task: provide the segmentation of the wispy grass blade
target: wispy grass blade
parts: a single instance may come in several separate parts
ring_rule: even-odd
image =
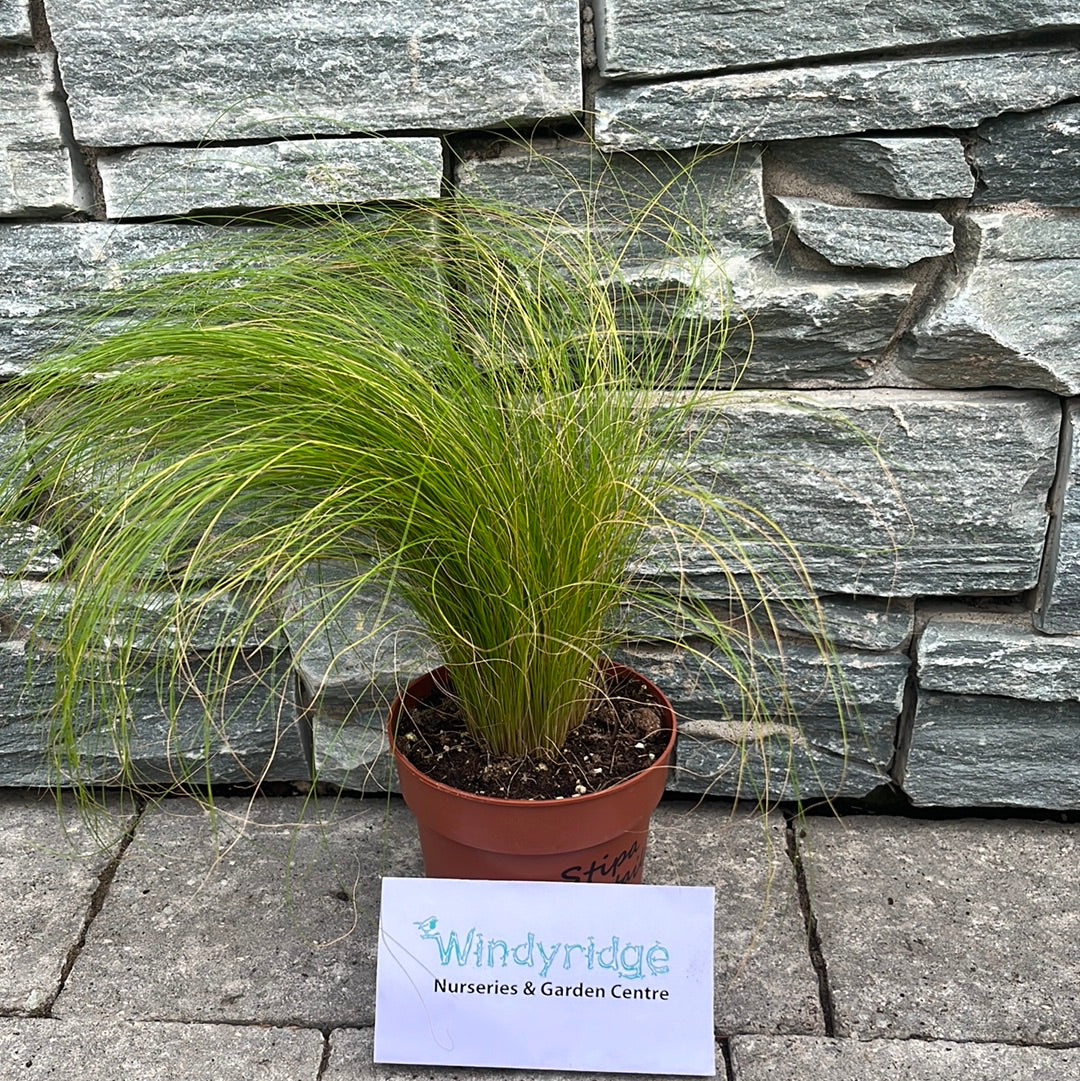
[[[407,600],[446,661],[469,728],[496,752],[554,754],[582,718],[595,692],[599,659],[615,649],[625,628],[621,614],[634,606],[693,620],[693,633],[718,645],[755,716],[755,676],[737,620],[715,618],[677,590],[663,601],[634,568],[657,530],[737,568],[735,602],[775,631],[767,609],[781,594],[741,561],[747,534],[787,551],[790,544],[764,516],[695,486],[689,468],[692,410],[725,365],[722,319],[696,319],[689,298],[704,262],[703,223],[656,221],[657,202],[641,201],[621,234],[624,251],[652,259],[627,268],[570,222],[493,203],[448,200],[397,208],[359,221],[328,215],[304,227],[256,229],[238,239],[219,267],[170,275],[129,303],[142,314],[124,330],[45,361],[6,390],[0,423],[26,422],[26,450],[12,471],[19,493],[2,515],[58,523],[66,535],[64,576],[74,601],[64,614],[54,739],[75,776],[87,729],[106,730],[122,753],[132,675],[157,655],[163,697],[185,677],[185,651],[200,613],[215,597],[243,596],[246,613],[200,676],[208,731],[228,725],[221,707],[253,637],[269,650],[289,584],[314,560],[344,560],[359,568],[333,609],[377,579]],[[152,587],[174,596],[168,617],[132,618],[130,597]],[[696,505],[712,527],[670,516],[678,503]],[[791,577],[808,585],[792,548]]]

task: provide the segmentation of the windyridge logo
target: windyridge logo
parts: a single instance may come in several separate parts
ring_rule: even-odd
[[[669,999],[668,989],[625,985],[620,981],[641,981],[669,973],[671,954],[659,940],[649,946],[621,939],[618,935],[605,936],[599,943],[594,935],[581,942],[546,942],[530,931],[517,943],[487,935],[472,926],[466,932],[453,928],[443,933],[436,915],[415,923],[422,940],[433,944],[440,968],[506,979],[459,981],[435,976],[434,991],[441,993],[488,994],[586,998]],[[556,983],[552,977],[570,978],[601,970],[610,971],[619,981],[608,986]]]

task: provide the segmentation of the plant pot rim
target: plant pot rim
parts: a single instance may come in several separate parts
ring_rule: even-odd
[[[569,809],[589,804],[602,798],[609,799],[629,788],[640,784],[644,778],[669,768],[677,732],[676,717],[667,696],[649,679],[627,665],[605,659],[599,667],[608,674],[633,678],[643,684],[655,698],[655,702],[664,712],[668,738],[654,762],[633,775],[603,789],[580,795],[548,799],[526,799],[480,795],[435,780],[412,764],[396,745],[394,730],[398,714],[408,696],[419,697],[416,693],[427,682],[434,684],[441,679],[449,683],[449,673],[445,664],[411,680],[393,700],[387,722],[387,730],[396,769],[406,772],[419,782],[437,791],[477,805],[495,806],[510,810],[544,807]]]

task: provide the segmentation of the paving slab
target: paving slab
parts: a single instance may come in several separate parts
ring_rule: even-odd
[[[816,920],[834,1008],[836,1035],[866,1038],[889,1036],[1053,1045],[1080,1044],[1080,825],[1012,820],[925,821],[864,817],[841,820],[815,819],[806,823],[804,846],[810,904]]]
[[[144,1081],[317,1081],[325,1042],[320,1031],[282,1028],[93,1020],[62,1022],[49,1019],[0,1019],[0,1060],[12,1072],[0,1073],[5,1078],[33,1079],[46,1077],[119,1079],[136,1077]]]
[[[340,1029],[330,1033],[330,1053],[326,1070],[319,1081],[477,1081],[521,1081],[538,1078],[538,1071],[486,1068],[481,1070],[458,1067],[444,1067],[377,1064],[373,1062],[373,1029]],[[543,1071],[539,1076],[545,1081],[641,1081],[642,1074],[593,1073],[562,1071]],[[717,1062],[722,1062],[718,1048]]]
[[[421,863],[412,820],[401,802],[342,800],[311,807],[301,798],[219,801],[213,829],[204,811],[188,801],[169,800],[145,815],[53,1011],[63,1019],[102,1015],[134,1019],[338,1027],[372,1025],[380,875],[420,875]]]
[[[0,1013],[27,1014],[45,1009],[59,991],[64,967],[82,932],[102,872],[112,857],[108,845],[99,845],[91,830],[79,820],[70,803],[64,804],[64,816],[52,795],[36,796],[9,792],[0,794],[0,1006]],[[120,815],[114,820],[101,818],[102,841],[122,835],[126,820]]]
[[[786,853],[785,825],[781,817],[734,813],[722,804],[663,803],[654,815],[643,881],[676,885],[712,885],[716,890],[714,966],[715,1024],[719,1036],[735,1033],[825,1033],[815,974],[810,958],[792,865]]]
[[[880,1081],[886,1077],[912,1081],[1059,1081],[1080,1075],[1080,1050],[939,1041],[883,1040],[864,1041],[820,1038],[739,1036],[730,1041],[734,1081],[805,1081],[811,1077],[834,1081]]]

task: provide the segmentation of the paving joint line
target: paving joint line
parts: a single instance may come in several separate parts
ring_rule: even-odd
[[[285,1029],[320,1033],[327,1041],[332,1032],[338,1030],[362,1030],[371,1026],[348,1023],[326,1023],[294,1017],[290,1018],[272,1017],[248,1018],[171,1016],[154,1014],[127,1017],[126,1020],[149,1025],[158,1024],[204,1026],[217,1026],[228,1028]],[[84,1020],[91,1015],[71,1015],[70,1020]]]
[[[844,1037],[855,1042],[865,1043],[876,1042],[915,1043],[946,1043],[962,1046],[1002,1046],[1016,1048],[1030,1048],[1034,1050],[1061,1051],[1080,1050],[1080,1042],[1032,1042],[1020,1038],[998,1037],[993,1038],[937,1035],[930,1035],[919,1033],[909,1033],[884,1036],[858,1036]]]
[[[736,1081],[733,1061],[731,1053],[730,1042],[730,1038],[724,1038],[719,1040],[719,1044],[725,1071],[726,1081]]]
[[[316,1074],[316,1081],[321,1081],[329,1067],[331,1055],[331,1036],[333,1029],[329,1028],[322,1029],[323,1041],[323,1046],[321,1058]]]
[[[817,922],[811,903],[805,867],[798,841],[797,830],[798,817],[787,818],[786,829],[786,841],[787,853],[794,870],[800,909],[802,913],[810,962],[817,978],[819,1002],[822,1012],[826,1037],[836,1037],[835,1009],[828,977],[827,965],[822,948]]]
[[[92,895],[77,938],[65,957],[56,990],[43,1005],[28,1016],[52,1018],[52,1011],[67,982],[74,967],[85,946],[90,927],[102,909],[120,864],[133,841],[145,809],[144,805],[136,811],[131,822],[118,843],[115,852],[98,876],[98,883]]]

